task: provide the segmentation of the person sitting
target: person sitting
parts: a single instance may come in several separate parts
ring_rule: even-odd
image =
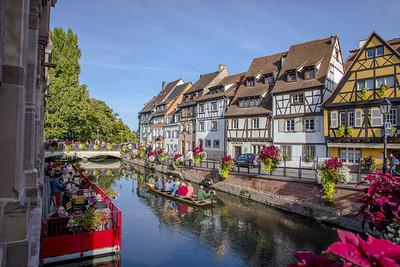
[[[69,191],[71,189],[71,185],[73,182],[72,177],[68,177],[68,179],[64,184],[64,188]]]
[[[171,181],[169,185],[169,188],[171,192],[173,191],[175,184],[175,180],[171,179]]]
[[[171,193],[171,195],[177,196],[176,195],[176,194],[180,186],[180,182],[178,181],[176,181],[176,182]]]
[[[63,206],[58,206],[57,211],[52,214],[48,220],[48,236],[56,236],[65,235],[68,233],[67,228],[67,224],[68,226],[69,219],[66,214],[65,209]]]
[[[185,183],[183,181],[182,184],[179,188],[176,193],[176,196],[181,198],[185,198],[188,192],[188,188],[187,188]]]
[[[96,202],[96,193],[95,191],[91,191],[90,195],[87,200],[89,205],[91,206],[95,204],[94,203]]]
[[[89,186],[87,182],[85,181],[87,180],[82,179],[80,184],[79,188],[84,190],[85,189],[89,189]]]
[[[165,192],[170,192],[171,191],[170,186],[171,179],[168,179],[164,184],[164,188],[161,190]]]
[[[190,199],[194,198],[193,197],[194,188],[193,187],[191,183],[188,183],[187,190],[188,188],[188,191],[186,197]]]
[[[103,199],[101,195],[102,194],[97,194],[96,197],[96,202],[94,204],[94,208],[97,209],[105,209],[107,208],[107,204]]]
[[[78,189],[76,188],[76,184],[74,183],[71,184],[71,189],[69,190],[69,194],[70,196],[74,195],[78,195]]]
[[[200,185],[200,187],[197,191],[197,200],[198,202],[202,202],[208,197],[210,197],[210,193],[206,193],[204,189],[204,186],[202,185]]]
[[[65,168],[62,169],[62,173],[61,177],[63,178],[67,178],[72,177],[69,173],[68,175],[67,169]]]
[[[162,190],[164,186],[163,183],[162,179],[160,178],[162,177],[159,177],[156,183],[155,188],[159,190]]]

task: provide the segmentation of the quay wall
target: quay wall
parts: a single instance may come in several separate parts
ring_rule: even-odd
[[[206,178],[212,178],[215,183],[211,186],[218,190],[242,197],[249,198],[258,202],[267,204],[277,208],[292,212],[318,220],[358,231],[367,231],[371,233],[369,229],[362,230],[360,218],[354,218],[355,213],[359,210],[359,204],[354,203],[362,195],[362,187],[357,187],[354,185],[338,184],[335,186],[334,199],[336,204],[326,203],[322,186],[315,181],[290,179],[282,177],[260,175],[256,175],[230,172],[227,179],[222,179],[219,175],[217,171],[203,168],[192,168],[182,167],[175,170],[172,166],[155,164],[152,169],[158,172],[173,175],[179,176],[184,179],[197,183],[201,182]],[[144,171],[147,167],[147,162],[141,159],[129,159],[125,158],[123,163],[130,164]]]

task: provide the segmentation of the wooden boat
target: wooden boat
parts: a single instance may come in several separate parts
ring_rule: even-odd
[[[117,253],[121,247],[121,211],[104,192],[101,188],[94,184],[88,179],[74,166],[75,173],[79,173],[81,179],[85,179],[89,186],[93,186],[96,193],[101,195],[103,200],[107,203],[107,219],[104,219],[100,228],[93,231],[82,231],[81,226],[70,223],[66,225],[62,225],[62,221],[53,221],[58,218],[42,218],[41,245],[41,250],[40,261],[41,265],[77,259],[113,253]],[[56,229],[66,229],[66,231],[51,232],[49,226],[64,227]],[[74,219],[69,217],[70,222]]]
[[[203,202],[198,202],[194,200],[188,198],[184,198],[176,197],[167,192],[164,192],[155,188],[154,189],[154,184],[148,183],[146,183],[146,185],[150,191],[154,192],[161,195],[165,196],[174,200],[177,201],[187,204],[201,207],[211,205],[214,203],[216,203],[216,200],[210,199],[207,200]]]

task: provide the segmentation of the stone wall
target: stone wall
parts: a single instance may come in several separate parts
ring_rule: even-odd
[[[362,231],[361,224],[361,220],[353,218],[359,207],[354,201],[362,195],[362,188],[351,185],[337,184],[335,188],[334,198],[336,204],[325,203],[323,189],[316,181],[295,180],[282,177],[276,177],[244,174],[240,174],[231,172],[225,181],[219,176],[217,171],[200,168],[187,168],[183,167],[175,170],[171,166],[161,165],[155,165],[153,170],[180,176],[193,182],[199,183],[206,178],[212,178],[214,182],[213,188],[236,195],[241,196],[285,210],[326,222],[338,225],[358,231]],[[134,164],[144,170],[143,165],[146,165],[144,160],[133,160],[125,159],[125,163]]]

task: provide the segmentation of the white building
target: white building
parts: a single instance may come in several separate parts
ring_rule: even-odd
[[[164,135],[165,147],[166,151],[171,154],[177,154],[178,152],[179,138],[179,110],[177,110],[167,116],[167,121],[164,126],[164,131],[165,137]]]
[[[338,36],[333,36],[291,46],[288,52],[279,76],[272,90],[273,102],[273,136],[274,144],[279,146],[286,159],[294,163],[298,164],[300,157],[304,163],[311,162],[317,157],[327,157],[328,153],[324,136],[323,114],[320,105],[332,92],[336,85],[343,76],[342,58]]]

